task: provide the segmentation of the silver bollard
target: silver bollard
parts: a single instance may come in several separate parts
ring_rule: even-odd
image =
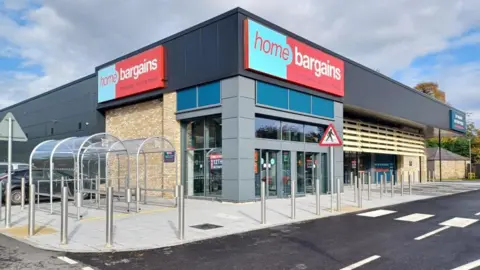
[[[61,237],[60,241],[62,245],[64,245],[68,243],[68,187],[62,187],[61,200]]]
[[[378,189],[379,185],[379,176],[378,178],[379,174],[376,170],[375,172],[375,182]]]
[[[401,189],[401,196],[404,196],[404,175],[403,170],[400,174],[400,179],[401,183],[400,181]]]
[[[76,199],[77,215],[77,220],[80,220],[81,219],[80,210],[81,206],[82,208],[82,203],[83,197],[81,192],[77,192],[76,195]]]
[[[33,184],[31,184],[29,188],[29,206],[28,225],[28,236],[30,237],[34,235],[35,233],[34,228],[35,230],[35,185]]]
[[[3,217],[2,211],[3,195],[3,185],[4,184],[0,183],[0,222],[2,219],[2,215]]]
[[[261,200],[261,224],[266,224],[266,203],[265,199],[266,187],[265,181],[261,180],[261,188],[260,192]],[[291,180],[291,185],[293,185],[292,181]]]
[[[384,180],[383,185],[383,191],[386,196],[387,192],[387,177],[386,172],[383,172],[384,177],[383,180]]]
[[[180,240],[184,240],[185,228],[185,208],[184,191],[184,187],[183,185],[179,185],[178,188],[178,193],[179,197],[178,204],[178,215],[179,213],[178,221],[179,231],[178,235]]]
[[[112,247],[113,241],[113,187],[109,186],[107,190],[106,211],[106,247]]]
[[[360,178],[358,178],[358,207],[361,208],[362,208],[362,194],[363,192],[362,187],[363,189],[362,185],[362,181],[363,182],[361,178],[363,177],[361,175]]]
[[[354,175],[352,179],[353,185],[353,192],[354,202],[358,201],[357,200],[357,181],[356,177],[357,179],[356,174],[355,177]]]
[[[139,186],[137,186],[135,192],[136,209],[137,214],[138,213],[140,209],[139,204],[141,199],[140,195],[141,197],[141,191]]]
[[[21,179],[21,210],[24,210],[25,204],[25,179],[23,176]]]
[[[412,195],[412,184],[413,178],[412,180],[413,176],[413,174],[411,179],[410,175],[410,171],[409,173],[409,195]]]
[[[350,184],[349,182],[350,186],[353,186],[354,185],[353,180],[353,170],[350,174],[350,182],[349,180]]]
[[[368,172],[366,175],[367,181],[367,187],[368,191],[367,196],[368,196],[368,200],[371,200],[371,176]]]
[[[393,170],[392,169],[391,180],[390,186],[391,188],[391,197],[394,197],[394,180],[395,176],[394,178],[395,174]]]
[[[380,182],[379,180],[380,184],[380,189],[379,187],[380,193],[380,198],[383,198],[383,185],[384,179],[383,181],[384,175],[382,174],[380,174],[380,180],[379,178]]]
[[[132,194],[131,193],[131,188],[127,188],[126,191],[127,203],[131,203]]]
[[[296,213],[296,200],[295,187],[296,181],[291,181],[292,185],[291,183],[291,219],[295,219]]]
[[[341,185],[340,181],[340,178],[337,178],[337,211],[340,212],[341,210],[341,194],[340,183]]]
[[[96,192],[95,197],[98,210],[100,207],[100,178],[97,174],[96,181]]]
[[[316,182],[316,215],[320,215],[320,181],[317,177]]]

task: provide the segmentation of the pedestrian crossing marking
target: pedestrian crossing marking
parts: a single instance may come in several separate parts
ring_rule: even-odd
[[[434,215],[418,213],[413,213],[415,214],[412,214],[398,218],[394,219],[396,220],[410,222],[416,222],[430,218],[434,216]]]
[[[385,210],[379,209],[381,210],[377,210],[363,213],[357,214],[358,216],[373,217],[378,217],[387,215],[397,212],[395,211],[389,210]]]
[[[474,219],[464,218],[455,217],[455,218],[450,219],[439,224],[439,225],[446,226],[461,228],[464,228],[478,221],[478,219]]]

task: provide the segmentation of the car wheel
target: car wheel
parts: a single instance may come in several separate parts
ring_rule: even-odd
[[[11,191],[11,201],[12,205],[20,205],[21,203],[22,198],[21,191],[20,189],[16,189]]]

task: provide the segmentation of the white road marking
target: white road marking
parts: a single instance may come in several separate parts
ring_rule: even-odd
[[[381,257],[379,255],[375,255],[370,257],[353,264],[348,266],[341,269],[339,270],[352,270],[359,267],[364,265],[377,259]]]
[[[379,209],[381,210],[376,210],[359,214],[357,214],[358,216],[373,217],[378,217],[394,213],[397,211],[385,210]]]
[[[446,226],[462,228],[464,228],[478,221],[478,219],[460,218],[456,217],[449,220],[443,222],[438,225]]]
[[[475,261],[474,261],[464,265],[458,267],[451,270],[468,270],[473,269],[479,266],[480,266],[480,259]]]
[[[89,267],[83,267],[82,270],[95,270],[93,268]]]
[[[415,240],[421,240],[437,233],[447,229],[451,227],[447,226],[443,226],[445,227],[442,227],[438,229],[431,232],[425,234],[421,236],[415,238]]]
[[[433,217],[434,215],[427,214],[415,213],[410,215],[405,216],[395,219],[395,220],[411,222],[416,222]]]
[[[474,215],[476,216],[480,216],[480,212],[479,212]]]
[[[60,257],[56,257],[59,259],[69,264],[74,265],[72,264],[77,264],[77,262],[67,257],[62,256]]]

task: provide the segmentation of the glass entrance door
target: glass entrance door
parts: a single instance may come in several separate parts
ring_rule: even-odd
[[[316,179],[320,179],[318,167],[319,155],[318,153],[306,153],[305,156],[305,181],[306,193],[315,193],[315,189]]]
[[[265,181],[266,185],[267,196],[278,196],[277,169],[278,164],[277,159],[278,151],[266,150],[255,150],[255,183],[255,190],[256,196],[260,196],[260,189],[261,181]],[[282,162],[281,164],[278,166],[282,166]]]

